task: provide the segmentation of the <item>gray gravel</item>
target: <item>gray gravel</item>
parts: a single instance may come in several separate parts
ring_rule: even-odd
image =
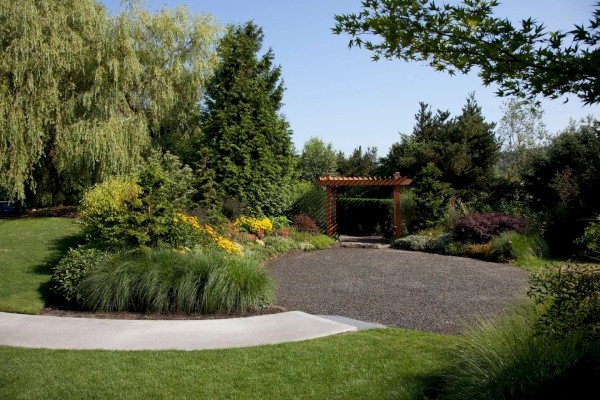
[[[269,262],[267,268],[277,282],[278,294],[276,304],[291,310],[298,310],[313,314],[334,315],[390,326],[446,334],[459,334],[466,323],[498,313],[526,292],[528,275],[526,271],[508,265],[463,258],[387,249],[332,248],[324,251],[290,253]]]

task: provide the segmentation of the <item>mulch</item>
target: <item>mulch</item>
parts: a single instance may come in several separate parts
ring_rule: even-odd
[[[41,315],[61,317],[84,318],[109,319],[138,320],[202,320],[221,319],[247,317],[262,315],[273,314],[287,311],[286,308],[275,306],[249,312],[241,312],[225,314],[186,314],[182,313],[172,314],[152,314],[129,312],[102,312],[78,311],[63,309],[55,307],[46,307],[39,313]]]

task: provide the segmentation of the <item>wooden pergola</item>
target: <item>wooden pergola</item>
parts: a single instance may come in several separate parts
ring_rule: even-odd
[[[326,187],[326,205],[327,235],[330,236],[337,230],[336,211],[336,205],[337,187],[366,186],[394,186],[394,232],[396,237],[399,237],[401,233],[400,198],[400,187],[408,185],[413,181],[406,177],[402,177],[399,172],[396,172],[393,177],[389,178],[363,177],[334,177],[327,175],[316,180],[314,184]]]

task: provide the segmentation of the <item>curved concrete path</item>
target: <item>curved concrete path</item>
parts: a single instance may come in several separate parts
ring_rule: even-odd
[[[299,341],[355,331],[358,327],[298,311],[240,318],[205,320],[121,320],[44,316],[16,314],[0,312],[0,345],[37,348],[62,349],[148,350],[196,350],[241,347]],[[354,322],[348,319],[344,322]]]

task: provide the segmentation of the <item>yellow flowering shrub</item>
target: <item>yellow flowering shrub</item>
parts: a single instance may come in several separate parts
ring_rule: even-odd
[[[258,234],[261,232],[265,235],[273,230],[273,225],[269,218],[266,217],[262,219],[253,218],[251,217],[242,216],[237,218],[234,222],[234,226],[237,228],[243,229],[250,233],[254,234]]]
[[[81,202],[80,213],[80,222],[83,226],[86,235],[96,240],[99,239],[109,241],[114,241],[125,240],[130,237],[128,227],[123,223],[128,213],[128,207],[129,203],[139,205],[140,203],[139,196],[141,192],[140,186],[135,182],[135,178],[131,176],[117,176],[109,179],[101,183],[97,184],[85,193]]]
[[[205,224],[201,225],[196,217],[183,214],[177,214],[174,218],[174,223],[183,223],[189,225],[197,231],[203,234],[207,234],[216,245],[226,251],[226,253],[243,256],[243,250],[242,246],[218,234],[210,225]]]

